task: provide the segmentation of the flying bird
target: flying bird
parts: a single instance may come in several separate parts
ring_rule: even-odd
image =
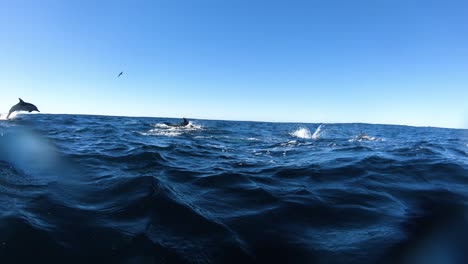
[[[117,77],[120,77],[123,73],[124,72],[120,72]]]

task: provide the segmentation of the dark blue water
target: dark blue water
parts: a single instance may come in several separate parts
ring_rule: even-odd
[[[466,211],[468,191],[468,130],[361,124],[308,124],[289,124],[193,120],[189,128],[173,128],[165,126],[163,122],[180,122],[167,119],[61,115],[22,115],[11,121],[0,121],[0,263],[190,263],[466,263],[468,226]],[[361,140],[356,137],[362,131],[369,136]]]

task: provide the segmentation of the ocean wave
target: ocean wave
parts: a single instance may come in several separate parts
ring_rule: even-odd
[[[425,254],[431,258],[433,249],[448,248],[463,257],[467,244],[462,237],[466,232],[467,164],[464,131],[457,130],[359,124],[311,124],[310,128],[296,124],[280,124],[253,122],[200,121],[203,125],[187,128],[176,128],[163,125],[166,119],[49,115],[25,115],[10,122],[0,122],[0,254],[3,263],[59,262],[172,263],[364,263],[398,263],[417,253],[413,248],[424,249]],[[376,140],[350,142],[361,130]]]

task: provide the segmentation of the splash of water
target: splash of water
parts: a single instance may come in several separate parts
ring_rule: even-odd
[[[312,138],[312,134],[311,134],[310,130],[304,127],[302,127],[291,133],[289,134],[292,136],[299,138],[306,139],[310,139]]]
[[[8,119],[7,118],[8,114],[7,113],[3,114],[0,114],[0,120],[3,120],[15,119],[17,115],[17,112],[12,112],[14,113],[11,113]]]
[[[320,124],[322,125],[318,125],[320,126],[316,129],[311,138],[314,139],[318,139],[319,137],[319,133],[320,135],[321,129],[323,124]]]
[[[302,127],[298,129],[291,133],[290,134],[291,136],[304,139],[317,139],[319,138],[322,126],[321,124],[314,132],[313,135],[308,128]]]

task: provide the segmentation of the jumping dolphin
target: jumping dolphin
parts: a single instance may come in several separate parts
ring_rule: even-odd
[[[189,121],[184,117],[182,122],[178,124],[167,123],[163,123],[166,124],[167,126],[176,127],[184,127],[188,125],[189,125]]]
[[[20,97],[19,99],[19,103],[18,103],[12,107],[11,108],[8,114],[7,119],[9,118],[10,114],[16,111],[25,111],[30,112],[35,111],[40,112],[36,106],[30,103],[24,102]]]
[[[123,73],[124,72],[120,72],[117,77],[119,78]]]

